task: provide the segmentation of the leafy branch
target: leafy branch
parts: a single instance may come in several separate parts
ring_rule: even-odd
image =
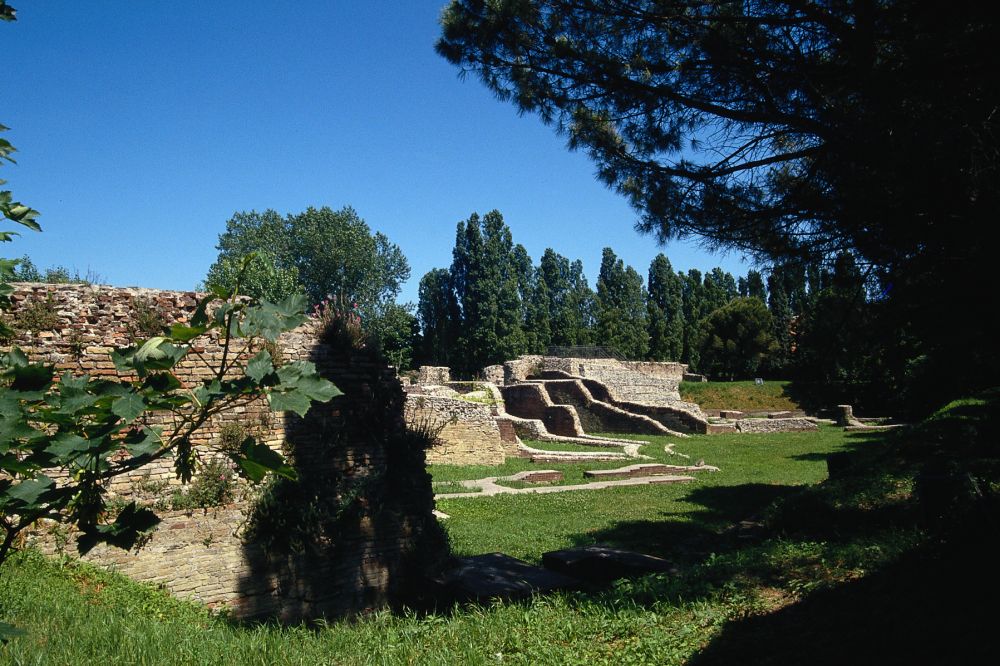
[[[214,293],[201,298],[189,323],[173,325],[162,334],[111,354],[122,381],[55,373],[54,366],[31,362],[18,347],[0,356],[0,471],[0,565],[7,559],[19,533],[44,518],[70,523],[81,529],[80,549],[83,553],[101,541],[129,548],[140,534],[159,522],[153,511],[130,504],[111,523],[104,522],[106,486],[109,480],[171,455],[177,478],[189,482],[199,462],[192,438],[214,415],[263,398],[273,411],[292,411],[304,416],[313,401],[326,402],[341,393],[332,383],[318,376],[314,364],[298,360],[276,368],[267,349],[248,357],[260,339],[275,342],[280,334],[306,322],[304,296],[292,296],[277,304],[257,303],[242,298],[233,290]],[[259,483],[268,473],[294,479],[295,473],[280,454],[248,435],[236,451],[224,451],[248,480]],[[180,363],[207,337],[218,331],[223,354],[210,376],[194,386],[186,386],[176,374]],[[170,417],[170,427],[156,424]]]

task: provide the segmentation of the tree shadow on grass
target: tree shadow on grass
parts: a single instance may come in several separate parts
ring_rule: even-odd
[[[990,612],[1000,591],[995,563],[983,546],[966,539],[963,543],[936,544],[912,551],[896,562],[865,578],[814,593],[803,600],[770,614],[727,622],[720,635],[689,663],[698,666],[713,664],[977,664],[994,663],[995,612]]]
[[[739,547],[746,542],[747,533],[739,531],[739,522],[757,514],[777,500],[790,496],[800,491],[799,487],[751,483],[735,486],[699,487],[689,492],[679,501],[698,505],[702,508],[683,513],[662,513],[662,520],[621,521],[608,528],[571,537],[575,545],[603,544],[662,557],[680,565],[698,562],[708,554],[725,552]]]

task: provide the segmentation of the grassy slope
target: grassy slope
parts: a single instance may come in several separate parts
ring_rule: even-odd
[[[769,380],[758,386],[752,381],[718,382],[682,382],[679,387],[682,400],[696,403],[704,409],[730,409],[748,411],[766,410],[770,411],[793,410],[801,408],[786,393],[785,389],[789,382]]]
[[[995,449],[982,453],[977,431],[985,425],[962,415],[885,444],[883,437],[848,435],[829,429],[814,433],[684,439],[676,448],[723,468],[691,486],[661,486],[559,494],[541,498],[504,497],[441,501],[439,507],[453,516],[446,524],[458,552],[502,550],[533,560],[544,550],[580,543],[611,542],[669,556],[678,564],[678,574],[623,582],[605,593],[552,595],[525,602],[466,608],[421,618],[383,613],[352,623],[334,623],[319,630],[239,627],[143,586],[81,566],[63,567],[30,557],[5,568],[0,579],[0,616],[30,631],[0,650],[0,663],[270,663],[584,664],[777,663],[986,663],[991,605],[997,592],[995,566],[984,567],[990,551],[980,547],[970,552],[935,523],[921,530],[911,491],[915,470],[923,460],[940,460],[953,440],[965,446],[956,460],[969,462],[976,475],[996,479]],[[835,450],[856,450],[855,475],[815,486],[824,476],[823,455]],[[436,481],[496,474],[495,468],[434,468]],[[759,528],[743,532],[724,529],[735,521],[753,514],[763,517]],[[969,511],[954,503],[945,525],[953,529]],[[955,414],[979,405],[954,405]]]

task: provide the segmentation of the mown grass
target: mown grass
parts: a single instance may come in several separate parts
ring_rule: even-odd
[[[992,608],[1000,588],[987,537],[997,529],[997,395],[954,404],[912,432],[883,435],[846,434],[835,429],[767,436],[735,435],[684,439],[675,448],[723,469],[687,486],[650,486],[546,495],[441,500],[438,506],[452,517],[444,523],[459,554],[501,550],[534,561],[546,550],[582,543],[609,543],[669,557],[677,572],[621,582],[603,592],[546,595],[522,602],[452,608],[428,615],[378,613],[367,618],[312,627],[242,626],[118,576],[25,553],[0,571],[0,617],[29,631],[0,650],[0,662],[16,664],[120,663],[125,664],[691,664],[992,663]],[[435,481],[496,475],[498,468],[433,468]],[[843,477],[825,481],[824,457],[833,451],[848,455],[852,463]],[[942,503],[927,470],[958,483]],[[671,462],[659,441],[643,450]],[[518,471],[531,463],[511,460],[503,469]]]
[[[681,399],[698,404],[702,409],[711,410],[725,409],[747,411],[774,411],[795,410],[801,408],[788,394],[786,389],[790,383],[786,381],[767,381],[758,386],[752,381],[716,382],[681,382],[679,388]]]
[[[699,472],[693,484],[624,487],[543,495],[505,495],[438,501],[438,508],[453,517],[447,523],[453,549],[461,555],[500,551],[531,561],[539,561],[543,552],[573,545],[608,542],[656,555],[673,556],[670,546],[678,533],[691,537],[723,528],[760,510],[777,497],[802,485],[820,482],[826,476],[825,455],[843,449],[853,440],[840,429],[825,426],[819,432],[698,436],[683,439],[647,436],[635,437],[652,442],[639,450],[652,459],[577,463],[544,462],[535,465],[512,459],[502,466],[431,467],[432,478],[467,479],[507,475],[523,469],[556,469],[565,474],[560,484],[571,485],[591,481],[582,474],[589,469],[611,469],[638,462],[661,462],[671,464],[693,464],[700,459],[721,468],[719,472]],[[664,446],[669,443],[690,458],[667,454]]]

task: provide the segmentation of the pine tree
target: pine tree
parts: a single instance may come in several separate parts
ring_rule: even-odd
[[[747,292],[744,297],[752,298],[756,298],[762,302],[766,302],[766,290],[764,281],[760,272],[751,268],[747,274],[746,280],[747,288]]]
[[[782,375],[788,368],[791,361],[792,347],[792,330],[793,315],[789,298],[785,289],[785,285],[780,273],[772,271],[768,278],[768,291],[769,295],[768,308],[772,316],[776,346],[767,361],[767,369],[771,375]]]
[[[499,211],[493,210],[482,218],[473,213],[467,222],[460,222],[457,229],[451,276],[457,299],[461,307],[461,322],[459,338],[459,362],[453,365],[461,372],[472,374],[489,365],[505,361],[524,353],[527,344],[524,329],[524,314],[521,297],[523,277],[517,266],[526,262],[530,269],[530,260],[524,252],[520,262],[512,242],[512,236]]]

